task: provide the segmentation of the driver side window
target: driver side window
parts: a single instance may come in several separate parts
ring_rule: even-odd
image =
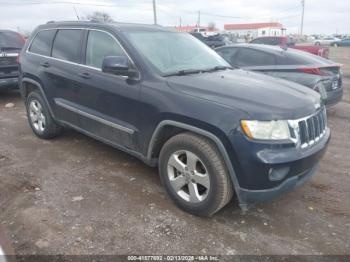
[[[91,30],[88,36],[86,52],[86,65],[96,68],[101,69],[102,67],[103,59],[107,56],[118,56],[125,55],[125,53],[117,41],[113,37],[108,34],[104,32]]]

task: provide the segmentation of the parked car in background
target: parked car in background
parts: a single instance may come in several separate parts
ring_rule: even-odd
[[[24,38],[16,32],[11,31],[7,30],[0,30],[0,91],[6,89],[18,88],[18,57],[19,53],[23,46],[25,42]]]
[[[288,49],[266,45],[248,44],[238,44],[231,46],[215,49],[231,66],[241,68],[247,70],[259,72],[275,77],[281,78],[301,84],[319,92],[324,100],[326,105],[332,105],[341,101],[343,95],[342,80],[340,65],[329,60],[301,51],[288,48]]]
[[[48,139],[60,135],[64,126],[73,128],[83,133],[131,154],[152,166],[158,166],[161,180],[170,196],[179,207],[193,214],[207,216],[214,214],[230,201],[235,191],[241,207],[246,210],[249,205],[268,200],[289,191],[302,184],[314,174],[330,140],[330,131],[327,126],[326,111],[319,94],[300,85],[264,75],[242,70],[233,70],[228,63],[213,50],[187,33],[174,32],[158,26],[132,24],[79,22],[48,23],[37,28],[23,49],[20,58],[21,78],[21,93],[25,102],[30,127],[39,138]],[[306,123],[313,123],[316,128]]]
[[[215,48],[231,44],[233,43],[225,37],[226,36],[216,35],[205,37],[202,34],[198,33],[191,33],[194,37],[198,39],[207,45],[212,48]]]
[[[337,47],[340,46],[350,46],[350,38],[344,38],[346,39],[339,40],[332,43],[331,42],[331,46]]]
[[[329,57],[329,48],[324,46],[300,45],[296,45],[294,39],[286,36],[272,36],[270,37],[260,37],[253,40],[249,43],[256,44],[262,44],[266,45],[279,46],[283,48],[289,47],[290,48],[296,49],[310,53],[328,59]]]
[[[323,37],[325,38],[318,39],[313,42],[315,46],[316,45],[329,45],[327,46],[331,45],[331,43],[339,41],[341,39],[334,37]]]

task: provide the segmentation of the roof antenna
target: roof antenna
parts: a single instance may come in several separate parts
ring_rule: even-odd
[[[80,19],[77,11],[74,5],[73,8],[74,10],[78,21],[80,21]]]

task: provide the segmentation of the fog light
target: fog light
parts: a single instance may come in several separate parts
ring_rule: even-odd
[[[278,181],[284,179],[287,175],[289,173],[290,169],[289,167],[282,167],[280,168],[270,168],[269,173],[269,179],[272,181]]]

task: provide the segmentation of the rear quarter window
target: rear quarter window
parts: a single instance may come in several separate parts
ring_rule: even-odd
[[[277,56],[277,64],[280,65],[308,65],[317,64],[318,60],[318,58],[311,57],[307,54],[305,54],[298,52],[284,52]]]
[[[82,45],[82,37],[83,31],[74,29],[59,29],[54,40],[52,51],[52,57],[76,63],[80,62]]]
[[[53,39],[56,33],[56,30],[44,30],[46,31],[42,31],[38,32],[33,41],[29,49],[30,52],[37,54],[48,56],[50,56]]]

